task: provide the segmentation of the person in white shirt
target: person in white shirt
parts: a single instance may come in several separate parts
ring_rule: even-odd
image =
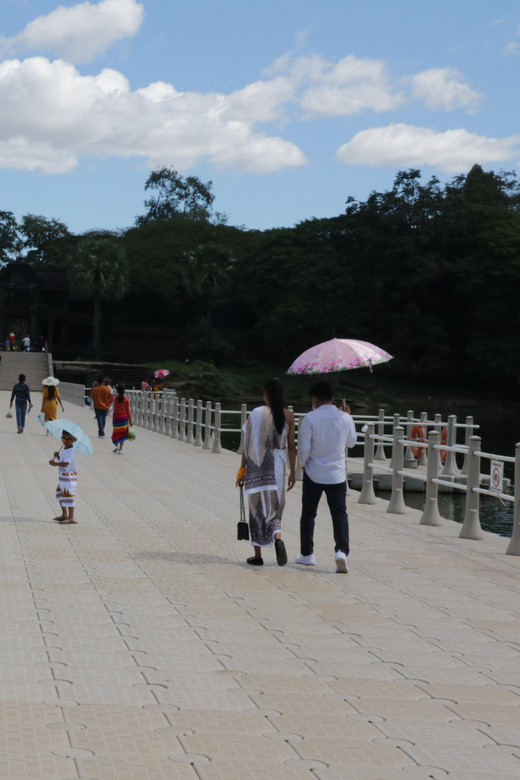
[[[315,383],[310,390],[313,410],[305,416],[300,428],[299,439],[299,450],[300,464],[305,470],[303,480],[302,503],[302,512],[300,522],[301,548],[295,562],[305,565],[314,565],[315,561],[313,540],[315,520],[321,495],[325,492],[332,519],[335,544],[336,572],[341,573],[348,573],[349,535],[348,515],[346,509],[346,481],[345,452],[347,447],[352,447],[356,444],[357,438],[354,422],[350,414],[350,409],[344,404],[341,411],[335,406],[332,389],[329,383],[321,381]]]
[[[27,336],[22,339],[23,347],[23,351],[25,352],[29,352],[30,350],[30,338],[28,334]]]

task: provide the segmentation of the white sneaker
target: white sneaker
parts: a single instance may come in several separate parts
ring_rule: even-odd
[[[309,566],[315,565],[315,558],[314,554],[312,554],[305,556],[301,554],[300,554],[296,557],[295,561],[296,563]]]
[[[336,567],[336,573],[348,573],[348,559],[345,553],[341,551],[337,551],[335,555]]]

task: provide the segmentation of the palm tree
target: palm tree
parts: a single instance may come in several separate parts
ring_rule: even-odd
[[[233,263],[233,257],[228,249],[215,243],[206,243],[199,246],[184,255],[187,263],[190,280],[193,287],[206,295],[205,358],[207,363],[211,357],[211,332],[214,301],[219,290],[229,282]]]
[[[93,314],[92,345],[92,353],[95,360],[100,358],[102,312],[102,300],[109,297],[113,302],[123,297],[127,290],[128,284],[128,269],[126,259],[125,249],[114,235],[87,235],[80,240],[68,270],[68,274],[72,291],[79,297],[92,298],[94,303]]]

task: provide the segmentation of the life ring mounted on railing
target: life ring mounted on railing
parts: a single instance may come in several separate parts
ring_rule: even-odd
[[[448,430],[447,426],[444,426],[441,433],[440,443],[446,445],[448,441]],[[447,451],[442,449],[440,451],[440,459],[443,466],[446,461],[447,455]]]
[[[423,425],[415,425],[413,426],[411,434],[411,439],[420,441],[421,442],[426,442],[426,431]],[[412,452],[415,457],[419,459],[423,453],[425,448],[424,446],[412,446]]]

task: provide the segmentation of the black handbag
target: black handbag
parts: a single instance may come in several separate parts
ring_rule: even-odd
[[[242,540],[249,541],[250,537],[249,532],[249,526],[246,520],[246,516],[244,498],[244,492],[242,484],[240,487],[240,520],[237,525],[237,539]]]

